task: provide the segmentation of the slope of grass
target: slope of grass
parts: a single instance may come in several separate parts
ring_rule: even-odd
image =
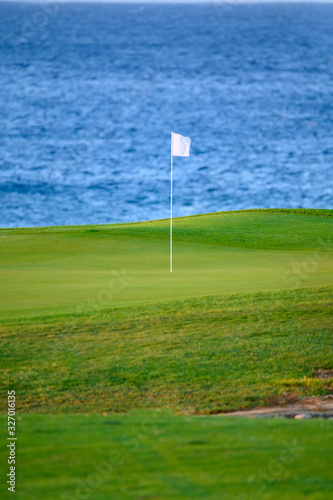
[[[139,306],[125,307],[88,314],[83,313],[16,321],[0,328],[2,357],[1,372],[2,397],[6,396],[6,390],[15,387],[20,397],[20,410],[26,412],[122,412],[134,408],[175,408],[192,413],[212,413],[291,399],[307,394],[330,394],[333,388],[332,380],[312,378],[313,369],[332,368],[333,350],[333,288],[327,287],[277,292],[263,292],[255,294],[229,295],[179,300]]]
[[[10,320],[19,316],[87,311],[96,311],[116,306],[128,306],[133,304],[199,296],[333,284],[333,210],[268,210],[258,211],[228,212],[181,218],[174,221],[174,273],[169,273],[169,220],[117,225],[0,230],[0,267],[1,277],[0,300],[0,317]]]
[[[331,453],[333,442],[333,430],[332,421],[251,420],[222,417],[191,417],[177,416],[163,412],[132,412],[128,415],[111,416],[93,415],[22,416],[18,423],[18,434],[17,489],[14,497],[24,500],[108,500],[112,498],[124,500],[185,500],[205,499],[210,500],[251,500],[259,498],[266,500],[332,500],[333,484],[331,470]],[[0,477],[4,478],[7,472],[6,461],[6,449],[3,445],[0,450]],[[5,482],[1,480],[1,499],[12,498],[13,494],[6,491]]]

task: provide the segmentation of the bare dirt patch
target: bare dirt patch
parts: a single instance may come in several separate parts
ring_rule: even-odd
[[[328,395],[328,396],[304,398],[294,403],[263,408],[262,407],[228,413],[224,416],[237,416],[259,418],[267,418],[279,416],[279,417],[300,419],[317,418],[333,418],[333,395]]]
[[[333,369],[326,370],[322,369],[319,369],[313,373],[313,378],[317,378],[324,379],[333,378]]]

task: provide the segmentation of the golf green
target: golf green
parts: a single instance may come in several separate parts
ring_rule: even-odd
[[[0,268],[1,272],[0,315],[3,319],[31,315],[97,311],[114,307],[157,301],[230,293],[297,288],[333,284],[333,210],[254,210],[250,211],[219,213],[175,219],[173,239],[173,273],[169,273],[169,220],[129,224],[96,226],[13,229],[0,231]]]

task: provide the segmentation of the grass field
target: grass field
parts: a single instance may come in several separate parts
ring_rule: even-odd
[[[126,455],[125,461],[117,466],[113,475],[88,493],[85,498],[97,499],[211,498],[239,500],[262,499],[333,499],[328,455],[332,441],[332,421],[241,420],[212,414],[241,408],[295,400],[303,395],[327,395],[333,392],[332,380],[312,378],[314,369],[333,368],[333,210],[269,210],[221,213],[177,219],[174,224],[174,273],[169,273],[169,221],[118,225],[0,230],[1,280],[0,303],[1,401],[5,404],[7,390],[16,389],[20,416],[18,428],[20,461],[32,464],[26,471],[21,464],[19,498],[82,499],[76,490],[75,477],[85,481],[94,470],[94,463],[106,459],[111,449]],[[278,459],[286,444],[295,439],[305,447],[296,461],[268,473],[266,468]],[[153,408],[166,417],[151,431],[142,431],[142,422],[153,414]],[[123,433],[140,441],[136,450],[130,450],[122,440]],[[266,480],[251,480],[252,474],[261,475],[266,471]]]
[[[1,273],[0,314],[4,319],[30,314],[35,315],[79,311],[94,311],[121,305],[129,306],[136,303],[221,294],[333,284],[333,211],[282,211],[253,211],[220,213],[176,219],[174,223],[174,273],[169,274],[169,224],[167,220],[142,223],[102,226],[94,226],[0,230],[0,269]]]
[[[172,416],[171,412],[132,412],[127,415],[108,416],[96,415],[24,415],[19,422],[18,433],[18,488],[16,493],[4,494],[1,498],[18,498],[24,500],[108,500],[112,499],[125,500],[207,499],[212,500],[328,500],[332,499],[333,483],[331,471],[331,456],[333,441],[333,430],[332,421],[322,420],[300,421],[276,419],[272,420],[251,420],[219,416],[201,417]],[[4,447],[1,447],[1,477],[6,473]]]
[[[24,321],[1,328],[2,354],[2,386],[9,389],[14,386],[19,393],[21,410],[26,412],[121,412],[136,408],[177,408],[189,412],[212,413],[296,398],[301,395],[328,394],[333,390],[332,379],[312,379],[313,370],[332,367],[333,353],[333,295],[331,287],[287,291],[176,300],[153,304],[119,308],[87,315],[68,315]]]

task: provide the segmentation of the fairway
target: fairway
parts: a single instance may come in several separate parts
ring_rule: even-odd
[[[25,415],[19,422],[20,458],[21,464],[29,464],[21,470],[16,496],[21,500],[174,500],[193,500],[198,499],[221,500],[254,500],[260,498],[264,500],[331,500],[333,485],[330,462],[333,439],[332,421],[317,420],[300,422],[280,419],[268,420],[251,420],[222,417],[194,417],[174,416],[171,411],[153,412],[136,412],[127,415],[107,416],[98,415],[50,416]],[[2,498],[12,498],[14,494],[7,492]],[[0,472],[5,474],[6,468],[1,467]],[[0,453],[1,458],[5,458],[5,453]]]
[[[264,210],[258,211],[231,212],[174,219],[174,273],[169,273],[169,220],[120,225],[0,230],[1,279],[0,314],[3,318],[54,313],[94,312],[109,308],[147,302],[232,293],[296,288],[333,284],[333,212],[304,210]]]

